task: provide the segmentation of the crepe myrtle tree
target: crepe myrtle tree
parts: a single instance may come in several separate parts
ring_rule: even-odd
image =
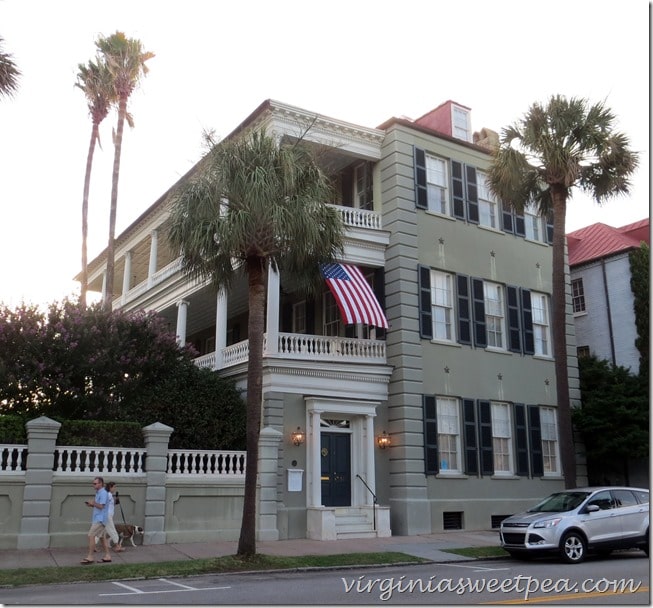
[[[298,285],[308,289],[319,280],[319,264],[334,261],[343,248],[343,226],[339,213],[327,204],[333,194],[330,182],[301,138],[293,142],[279,141],[262,130],[241,134],[213,145],[201,162],[194,176],[173,195],[169,236],[172,245],[181,251],[183,268],[189,275],[210,279],[217,288],[226,290],[239,275],[247,279],[249,311],[248,323],[247,422],[246,434],[247,462],[242,522],[237,555],[250,557],[256,554],[256,488],[262,400],[262,357],[266,292],[268,269],[282,271]]]
[[[502,130],[499,147],[494,151],[488,177],[491,191],[507,204],[519,211],[533,203],[542,217],[553,216],[552,323],[562,468],[567,488],[575,487],[576,479],[568,370],[566,333],[565,220],[567,207],[575,188],[589,195],[600,205],[613,196],[627,194],[630,186],[629,179],[638,165],[638,155],[630,150],[628,136],[615,130],[615,115],[601,102],[592,105],[585,99],[553,95],[545,104],[535,102],[520,120]]]

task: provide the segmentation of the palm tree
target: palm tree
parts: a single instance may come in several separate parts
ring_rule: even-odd
[[[211,279],[216,286],[226,290],[237,276],[247,277],[249,312],[248,327],[249,355],[247,377],[247,423],[246,434],[247,462],[242,523],[237,555],[249,557],[256,553],[256,487],[258,468],[258,447],[261,419],[262,395],[262,358],[267,275],[269,267],[287,273],[295,284],[309,287],[319,276],[319,263],[332,261],[343,251],[342,222],[336,211],[325,204],[332,196],[331,184],[302,144],[278,145],[275,139],[264,132],[255,132],[216,144],[204,158],[195,177],[185,184],[173,198],[169,236],[171,243],[181,249],[184,270],[193,276]]]
[[[586,99],[551,96],[546,106],[535,102],[520,121],[504,129],[489,172],[490,189],[499,197],[520,211],[529,203],[534,203],[543,217],[553,216],[552,311],[552,331],[553,335],[562,467],[567,489],[576,486],[575,460],[569,389],[567,344],[566,337],[565,219],[567,204],[575,187],[592,196],[598,204],[604,203],[608,198],[629,192],[629,178],[638,165],[637,154],[630,150],[627,136],[614,130],[615,115],[602,103],[590,105]]]
[[[115,232],[117,209],[118,185],[124,123],[128,116],[127,103],[129,98],[143,76],[149,72],[145,62],[154,57],[153,53],[143,51],[142,44],[139,40],[126,37],[124,33],[118,31],[107,38],[101,37],[97,40],[96,45],[100,52],[113,81],[114,92],[118,103],[118,120],[114,138],[114,156],[109,227],[109,237],[107,250],[106,288],[103,297],[103,304],[106,309],[110,309],[113,295],[115,256]]]
[[[87,243],[88,231],[88,205],[90,186],[90,181],[93,159],[96,142],[101,146],[99,134],[99,125],[107,116],[111,106],[115,101],[115,95],[111,75],[103,62],[96,63],[89,61],[87,65],[79,64],[76,86],[82,90],[86,98],[89,112],[92,122],[92,129],[87,158],[83,193],[82,216],[82,264],[80,302],[81,306],[86,306],[86,299],[88,284]]]
[[[12,96],[18,88],[18,79],[21,74],[16,65],[11,54],[7,53],[2,50],[4,40],[0,35],[0,95]]]

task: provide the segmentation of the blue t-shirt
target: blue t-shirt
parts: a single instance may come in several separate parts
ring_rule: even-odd
[[[92,515],[92,523],[97,523],[106,524],[107,520],[108,506],[109,501],[108,492],[103,487],[97,491],[94,499],[95,503],[103,507],[94,507]]]

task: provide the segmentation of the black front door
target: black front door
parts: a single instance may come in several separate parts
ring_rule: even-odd
[[[351,506],[351,436],[347,433],[335,433],[321,432],[321,482],[322,502],[323,506]]]

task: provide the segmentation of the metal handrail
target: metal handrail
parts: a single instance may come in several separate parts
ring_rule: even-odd
[[[377,497],[375,493],[371,489],[364,479],[357,472],[356,477],[360,479],[364,485],[373,497],[373,529],[377,532],[376,523],[376,511]]]

